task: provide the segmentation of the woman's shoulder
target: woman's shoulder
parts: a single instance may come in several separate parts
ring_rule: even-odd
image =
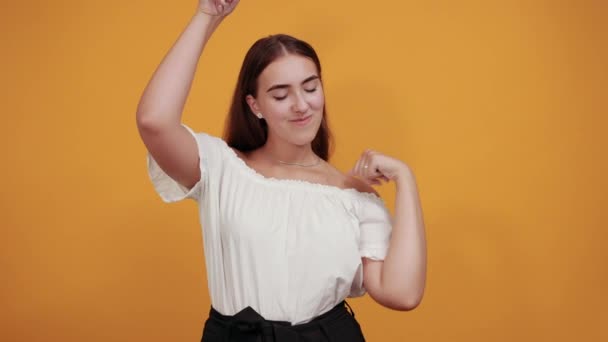
[[[348,190],[353,190],[358,193],[361,193],[365,195],[374,195],[379,198],[380,196],[376,190],[369,184],[363,180],[342,171],[329,164],[335,173],[338,174],[341,179],[341,188]]]
[[[379,193],[368,183],[356,177],[346,174],[345,175],[345,187],[347,188],[351,188],[359,192],[369,194],[376,195],[374,196],[380,197]]]

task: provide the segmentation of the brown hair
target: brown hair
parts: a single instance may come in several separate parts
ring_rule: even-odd
[[[246,96],[251,95],[255,97],[257,93],[257,80],[259,76],[267,66],[279,57],[289,54],[294,54],[310,58],[315,64],[321,81],[321,67],[319,59],[313,48],[307,43],[291,36],[283,34],[277,34],[260,39],[253,44],[247,53],[241,68],[228,115],[225,122],[223,137],[229,146],[243,152],[252,151],[262,146],[266,141],[268,133],[267,122],[263,119],[258,119],[252,112],[246,101]],[[321,125],[311,145],[314,152],[321,158],[328,162],[333,141],[327,119],[325,105],[324,105]]]

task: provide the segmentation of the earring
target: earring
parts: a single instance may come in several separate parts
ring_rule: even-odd
[[[264,118],[263,117],[261,113],[257,113],[257,117],[260,119]]]

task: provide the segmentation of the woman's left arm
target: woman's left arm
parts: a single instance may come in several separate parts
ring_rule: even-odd
[[[395,210],[390,241],[387,254],[383,261],[376,261],[363,257],[364,286],[370,296],[381,305],[397,310],[411,310],[417,307],[421,301],[425,290],[427,257],[424,221],[414,174],[406,163],[371,150],[367,150],[357,164],[351,173],[359,176],[371,184],[380,184],[379,179],[390,180],[394,181],[396,188]]]

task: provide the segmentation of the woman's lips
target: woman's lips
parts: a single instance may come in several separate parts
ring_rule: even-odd
[[[310,122],[312,115],[310,115],[306,117],[301,119],[295,120],[290,120],[290,122],[294,124],[299,126],[303,126]]]

